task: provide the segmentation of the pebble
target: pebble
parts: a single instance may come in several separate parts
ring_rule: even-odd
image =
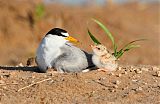
[[[135,90],[138,91],[142,91],[143,90],[142,87],[139,87]]]
[[[107,79],[105,78],[107,77],[103,77],[98,79],[99,81]]]
[[[121,77],[122,75],[123,74],[118,74],[117,77]]]
[[[124,74],[128,74],[125,70]]]
[[[155,66],[155,67],[152,68],[153,71],[158,71],[159,69],[159,68]]]
[[[123,72],[121,73],[123,74],[129,74],[125,71]]]
[[[23,67],[24,65],[21,63],[18,64],[19,67]]]
[[[107,89],[111,92],[115,92],[115,90],[113,89]]]
[[[50,73],[47,73],[46,77],[47,76],[52,76],[54,74]]]
[[[8,89],[7,86],[2,86],[3,89]]]
[[[132,82],[138,82],[138,80],[132,80]]]
[[[160,77],[160,71],[157,71],[157,77]]]
[[[110,72],[109,75],[116,75],[112,72]]]
[[[54,83],[54,80],[50,80],[52,81],[49,81],[49,85],[50,84]]]
[[[119,67],[118,70],[122,70],[122,67]]]
[[[121,83],[119,80],[116,80],[116,81],[112,83],[118,85]]]
[[[159,81],[155,80],[153,81],[157,82]]]
[[[122,88],[122,90],[124,90],[128,89],[128,85],[127,87]]]
[[[133,66],[130,66],[131,69],[133,69]]]
[[[142,70],[138,68],[139,69],[135,69],[135,71],[137,74],[141,74],[142,72]]]
[[[0,80],[0,84],[4,84],[5,82],[6,81]]]
[[[145,71],[149,71],[149,69],[147,68],[143,68],[145,67],[141,68],[141,70]]]
[[[144,86],[145,85],[149,84],[147,82],[143,82]]]
[[[117,89],[118,87],[118,85],[114,85],[113,87]]]

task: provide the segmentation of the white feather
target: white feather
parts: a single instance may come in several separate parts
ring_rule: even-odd
[[[37,53],[36,60],[38,65],[40,69],[40,70],[45,72],[47,69],[47,67],[51,68],[52,66],[53,61],[54,63],[54,59],[56,59],[61,53],[60,47],[64,45],[67,40],[65,40],[65,37],[58,36],[56,35],[49,34],[45,37],[44,37],[38,48]]]
[[[61,34],[65,36],[70,36],[68,35],[70,34],[66,33],[61,32]]]

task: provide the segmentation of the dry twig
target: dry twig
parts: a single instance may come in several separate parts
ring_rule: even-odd
[[[53,78],[50,78],[46,79],[36,82],[24,87],[19,89],[18,92],[25,89],[37,84],[41,83],[45,81],[51,80]]]

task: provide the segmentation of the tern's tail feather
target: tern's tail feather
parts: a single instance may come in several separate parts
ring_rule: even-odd
[[[87,69],[91,69],[92,70],[96,67],[93,62],[92,59],[93,54],[85,52],[86,51],[83,51],[85,54],[87,58],[88,64],[88,65]]]

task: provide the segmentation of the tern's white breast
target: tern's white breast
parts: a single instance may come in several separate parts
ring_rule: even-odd
[[[37,62],[40,68],[41,67],[42,69],[48,67],[52,67],[52,66],[51,62],[55,62],[54,61],[61,53],[60,47],[64,45],[66,41],[63,37],[51,35],[49,35],[44,38],[39,46],[38,50],[37,51]]]

